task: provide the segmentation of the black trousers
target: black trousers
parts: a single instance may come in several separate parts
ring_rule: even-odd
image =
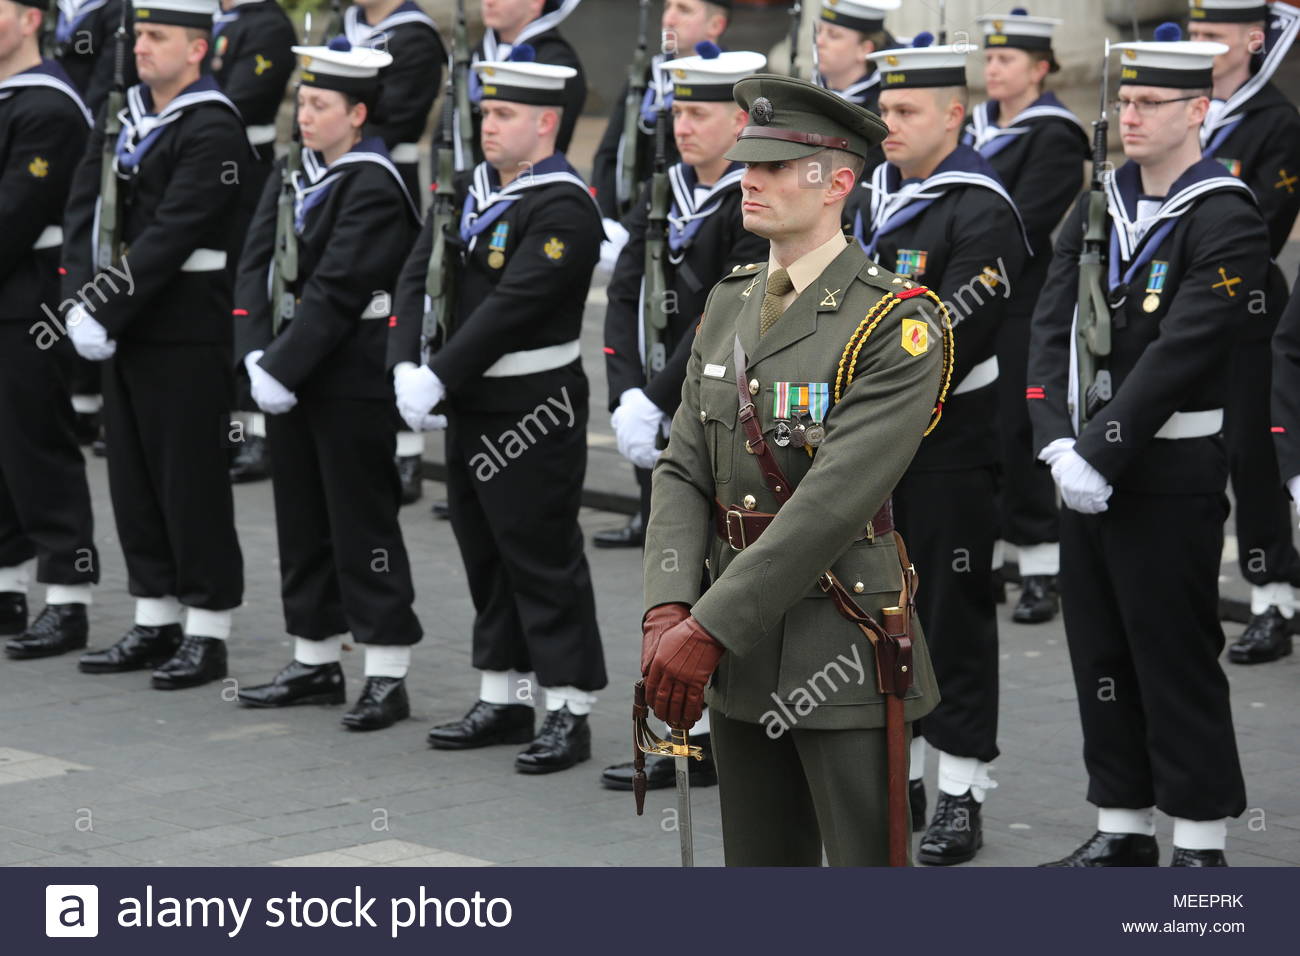
[[[895,520],[919,576],[917,611],[929,648],[941,696],[939,706],[918,723],[917,731],[934,747],[949,754],[992,762],[999,754],[997,743],[999,659],[996,611],[992,591],[992,550],[996,533],[996,479],[993,467],[946,471],[908,471],[893,493]]]
[[[587,405],[574,402],[575,421],[570,428],[562,412],[557,426],[544,414],[526,429],[532,441],[522,441],[521,413],[475,413],[458,410],[451,416],[446,438],[447,488],[451,522],[465,566],[476,614],[473,632],[473,666],[479,670],[534,672],[541,686],[571,686],[588,691],[602,689],[607,680],[591,578],[578,519],[586,460]]]
[[[1237,344],[1230,357],[1224,436],[1227,444],[1234,502],[1239,564],[1243,577],[1254,586],[1285,581],[1300,587],[1300,557],[1293,543],[1291,503],[1280,474],[1271,430],[1270,392],[1272,359],[1269,339],[1252,340]]]
[[[280,558],[281,590],[286,630],[293,636],[316,640],[348,632],[361,644],[413,645],[422,638],[422,630],[413,610],[414,596],[409,561],[398,520],[401,490],[392,452],[394,440],[387,401],[304,395],[289,413],[267,416],[267,438],[276,462],[272,480]]]
[[[1023,302],[1009,310],[997,332],[997,352],[999,360],[998,395],[998,418],[1001,459],[1000,517],[999,538],[1018,546],[1052,543],[1059,541],[1057,493],[1049,469],[1037,460],[1025,395],[1031,318],[1034,298],[1029,298],[1027,312]]]
[[[242,603],[243,560],[234,525],[233,500],[228,474],[232,380],[230,348],[216,345],[163,345],[119,343],[115,356],[103,363],[103,390],[110,490],[118,534],[127,566],[129,592],[136,597],[176,596],[184,606],[210,610],[230,610]]]
[[[94,537],[93,516],[83,457],[73,430],[74,416],[70,401],[75,353],[69,340],[61,338],[46,350],[38,347],[27,322],[0,321],[0,569],[16,566],[36,557],[38,582],[73,585],[99,582],[100,568]]]
[[[1245,790],[1233,728],[1228,683],[1218,660],[1225,640],[1217,615],[1219,566],[1228,501],[1223,495],[1153,495],[1116,491],[1102,515],[1083,515],[1063,509],[1061,581],[1064,617],[1084,736],[1084,760],[1089,776],[1088,801],[1104,808],[1142,808],[1154,805],[1167,814],[1194,820],[1210,820],[1239,815],[1245,808]]]

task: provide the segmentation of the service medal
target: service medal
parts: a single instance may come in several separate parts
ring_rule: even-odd
[[[1161,300],[1159,295],[1155,293],[1150,293],[1143,299],[1143,310],[1148,313],[1153,313],[1159,309]]]
[[[487,261],[489,266],[494,269],[498,269],[502,268],[505,262],[505,258],[504,253],[498,250],[494,250],[489,253]]]
[[[808,446],[815,448],[819,447],[825,438],[825,427],[819,423],[813,423],[806,428],[805,435],[805,440]]]
[[[789,422],[782,420],[776,422],[773,440],[776,445],[783,448],[789,446],[791,442],[791,430]]]

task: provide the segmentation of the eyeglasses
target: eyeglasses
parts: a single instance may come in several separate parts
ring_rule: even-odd
[[[1168,104],[1193,100],[1200,98],[1200,96],[1185,96],[1183,97],[1162,100],[1140,99],[1127,99],[1122,97],[1112,100],[1110,106],[1117,115],[1121,115],[1128,106],[1133,106],[1141,117],[1152,116],[1159,107]]]

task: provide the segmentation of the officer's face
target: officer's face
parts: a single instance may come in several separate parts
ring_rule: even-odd
[[[662,51],[679,56],[693,55],[695,44],[704,41],[716,41],[721,35],[726,25],[726,18],[702,0],[667,0],[661,19],[662,41]]]
[[[679,101],[674,102],[672,109],[674,139],[684,162],[693,166],[712,163],[721,159],[724,153],[735,144],[736,137],[745,124],[747,113],[731,103]]]
[[[1036,63],[1029,53],[1023,50],[994,48],[985,51],[985,77],[988,96],[992,99],[1002,101],[1014,99],[1023,95],[1036,83],[1040,83],[1048,68],[1047,62]]]
[[[823,22],[819,22],[816,29],[816,44],[819,66],[824,76],[833,77],[854,73],[859,76],[866,72],[866,56],[874,50],[874,44],[864,38],[863,34],[858,31]]]
[[[299,88],[297,96],[297,115],[304,145],[308,148],[329,154],[336,151],[339,147],[350,148],[366,118],[366,107],[360,103],[350,106],[344,94],[337,91],[304,86]]]
[[[1248,69],[1252,53],[1262,50],[1264,39],[1263,24],[1215,23],[1192,23],[1189,27],[1189,39],[1193,41],[1219,42],[1228,46],[1228,51],[1216,57],[1213,66],[1213,77],[1216,81],[1225,76]]]
[[[31,7],[15,3],[10,0],[0,0],[0,60],[6,60],[20,48],[25,38],[34,35],[38,30],[40,21],[38,11]]]
[[[910,166],[927,164],[949,145],[952,132],[959,128],[964,116],[964,111],[960,103],[954,102],[947,90],[922,89],[882,90],[879,101],[881,119],[887,124],[889,131],[882,147],[888,161],[905,170]]]
[[[517,175],[519,168],[533,158],[543,137],[554,132],[558,126],[556,110],[498,100],[483,100],[482,105],[481,143],[485,160],[500,172]]]
[[[482,0],[482,14],[485,25],[497,31],[518,29],[535,19],[540,15],[544,0]]]
[[[180,79],[189,66],[195,66],[201,62],[207,50],[207,40],[193,37],[181,26],[138,22],[134,25],[135,39],[134,52],[137,72],[141,81],[151,86],[163,85]]]
[[[1187,99],[1188,91],[1167,88],[1126,85],[1119,87],[1118,100],[1121,104],[1118,114],[1125,156],[1142,165],[1156,163],[1184,145],[1188,137],[1198,131],[1205,116],[1209,101],[1205,96]]]
[[[763,238],[778,241],[810,233],[820,226],[826,206],[843,200],[853,185],[851,173],[846,169],[828,170],[820,153],[809,157],[792,161],[748,163],[741,182],[743,228]]]

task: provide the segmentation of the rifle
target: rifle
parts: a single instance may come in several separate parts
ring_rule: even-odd
[[[791,77],[798,79],[799,73],[797,62],[799,49],[802,8],[801,0],[793,0],[789,13],[790,20],[789,35],[789,67],[788,72]]]
[[[937,45],[945,45],[947,41],[946,18],[946,0],[939,0],[939,28],[937,40]]]
[[[295,101],[291,140],[281,172],[280,190],[277,200],[276,232],[273,254],[270,306],[273,334],[278,334],[284,323],[294,318],[297,302],[294,286],[299,278],[298,241],[295,224],[296,185],[302,174],[302,139]],[[309,11],[304,18],[304,44],[310,46],[311,16]]]
[[[639,14],[638,45],[633,59],[628,68],[628,87],[624,102],[623,133],[620,142],[615,198],[620,220],[636,198],[637,187],[641,181],[637,148],[642,102],[647,85],[646,75],[649,64],[647,32],[649,21],[649,0],[639,0]]]
[[[47,59],[55,59],[57,55],[57,46],[56,35],[58,13],[57,0],[46,0],[41,8],[43,14],[40,32],[40,48],[42,56]]]
[[[120,114],[124,108],[126,88],[125,75],[125,58],[127,54],[127,23],[129,0],[122,0],[118,27],[114,35],[113,84],[107,97],[100,174],[100,203],[96,239],[96,267],[103,271],[120,264],[122,240],[122,214],[118,175],[116,169],[116,146],[122,130]]]
[[[1088,420],[1112,397],[1110,372],[1103,367],[1111,351],[1111,312],[1105,286],[1108,218],[1105,184],[1108,147],[1108,125],[1107,104],[1110,44],[1107,38],[1101,84],[1101,104],[1099,117],[1093,124],[1093,154],[1086,229],[1079,261],[1076,337],[1079,431],[1083,430]]]
[[[456,17],[453,32],[452,62],[451,67],[454,74],[454,138],[449,144],[454,148],[455,172],[461,172],[474,166],[475,147],[472,108],[469,96],[470,58],[471,47],[468,40],[464,0],[457,0]]]
[[[454,185],[455,165],[453,153],[455,134],[455,113],[457,100],[456,71],[451,69],[447,75],[438,134],[434,139],[433,150],[434,183],[431,211],[432,247],[427,267],[425,288],[429,305],[424,314],[421,332],[421,364],[427,362],[432,343],[447,336],[455,300],[459,239],[455,212]]]
[[[656,115],[654,169],[651,179],[650,205],[646,231],[642,307],[642,320],[645,348],[645,372],[647,383],[663,369],[666,363],[666,345],[664,338],[668,323],[666,262],[668,201],[669,187],[667,171],[666,142],[668,123],[668,110],[661,104]]]
[[[345,31],[344,16],[340,0],[331,0],[330,5],[331,17],[321,43],[326,43],[335,36],[343,35]],[[310,44],[309,18],[306,42]]]

